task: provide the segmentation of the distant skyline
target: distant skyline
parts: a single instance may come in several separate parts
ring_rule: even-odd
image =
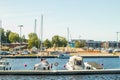
[[[0,0],[0,19],[2,22],[2,27],[6,30],[10,30],[13,32],[17,32],[19,35],[20,30],[18,26],[18,25],[22,25],[25,27],[22,27],[22,35],[24,34],[26,37],[27,38],[29,33],[34,32],[35,20],[36,19],[37,19],[36,26],[36,33],[38,34],[38,38],[39,37],[41,21],[41,14],[43,14],[43,40],[45,40],[47,38],[51,40],[51,38],[55,35],[59,35],[67,38],[67,28],[69,27],[70,32],[72,40],[73,39],[82,39],[100,41],[116,41],[117,37],[117,36],[116,32],[120,32],[120,0]],[[118,39],[120,40],[120,33]]]

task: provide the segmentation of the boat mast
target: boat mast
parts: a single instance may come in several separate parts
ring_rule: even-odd
[[[2,47],[2,42],[1,38],[2,34],[2,21],[0,19],[0,52]]]
[[[36,25],[37,19],[35,19],[34,31],[35,34],[36,32]]]
[[[40,51],[42,51],[42,48],[43,44],[42,46],[43,38],[43,15],[41,13],[41,38],[40,49],[41,47]]]
[[[67,28],[67,40],[68,38],[67,42],[68,40],[67,47],[67,52],[68,52],[69,40],[69,28]]]

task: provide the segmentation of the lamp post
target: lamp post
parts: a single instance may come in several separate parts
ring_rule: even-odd
[[[118,37],[118,35],[120,32],[116,32],[117,36],[117,48],[119,48]]]
[[[19,37],[20,49],[21,49],[22,38],[21,37],[21,30],[23,26],[24,25],[18,25],[19,28],[20,26],[20,39]]]

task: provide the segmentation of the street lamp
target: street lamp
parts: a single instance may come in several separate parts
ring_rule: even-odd
[[[116,32],[117,36],[117,48],[119,48],[118,45],[118,35],[120,32]]]
[[[20,49],[21,49],[22,38],[21,37],[21,30],[23,26],[24,25],[18,25],[19,28],[20,26],[20,39],[19,37]]]

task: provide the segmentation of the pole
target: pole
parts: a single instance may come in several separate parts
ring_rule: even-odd
[[[21,36],[21,30],[23,26],[24,25],[20,25],[17,27],[20,27],[20,39],[19,37],[20,49],[18,50],[21,50],[22,39]]]
[[[36,24],[37,20],[35,19],[34,31],[35,34],[36,32]]]
[[[119,46],[118,35],[120,32],[116,32],[117,36],[117,48],[119,48]]]
[[[43,37],[43,15],[41,15],[41,43],[40,48],[41,46],[41,52],[42,50],[42,45],[43,39],[42,41]]]

